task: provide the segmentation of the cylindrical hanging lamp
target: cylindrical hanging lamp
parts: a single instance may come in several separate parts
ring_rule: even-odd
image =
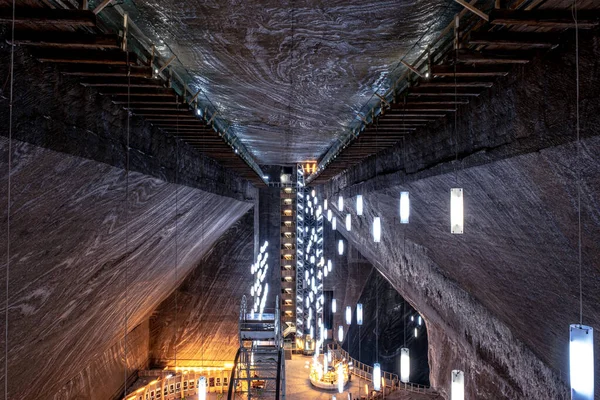
[[[459,370],[452,370],[451,375],[452,382],[451,383],[451,400],[464,400],[464,372]]]
[[[346,214],[345,223],[346,230],[349,232],[351,231],[351,214]]]
[[[356,313],[357,325],[361,326],[363,323],[363,305],[360,303],[357,304]]]
[[[399,208],[400,216],[400,222],[403,224],[408,224],[409,222],[410,208],[410,201],[409,192],[405,191],[404,191],[400,193],[400,204]]]
[[[345,320],[347,325],[350,325],[352,320],[352,311],[351,306],[347,306],[346,309],[345,316]]]
[[[571,400],[594,400],[594,358],[593,335],[593,328],[588,326],[577,324],[571,324],[570,329],[569,358],[570,374],[571,396]]]
[[[381,390],[381,368],[379,363],[375,363],[373,367],[373,373],[372,377],[373,385],[374,390],[379,391]]]
[[[344,243],[342,239],[340,239],[338,243],[338,251],[339,255],[343,255],[344,251]]]
[[[451,209],[451,233],[456,234],[463,234],[464,224],[463,194],[463,188],[452,188],[451,191],[450,207]]]
[[[363,196],[361,195],[357,195],[356,204],[356,209],[358,217],[363,215]]]
[[[375,217],[373,221],[373,239],[375,243],[379,243],[381,239],[381,222],[380,217]]]
[[[409,382],[410,376],[410,362],[409,349],[407,348],[401,348],[400,367],[400,380],[405,383]]]

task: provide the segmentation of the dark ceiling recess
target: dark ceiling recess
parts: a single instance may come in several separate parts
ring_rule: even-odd
[[[205,108],[197,102],[197,94],[191,93],[184,82],[175,82],[175,77],[167,66],[173,60],[163,60],[161,68],[152,49],[147,49],[139,43],[133,46],[134,37],[130,33],[124,41],[123,31],[127,31],[127,23],[115,31],[105,22],[101,22],[95,12],[87,9],[87,1],[61,2],[27,0],[18,4],[15,17],[15,44],[30,47],[32,53],[40,62],[57,65],[62,74],[79,78],[82,85],[97,90],[99,94],[111,97],[114,104],[121,106],[125,111],[129,107],[132,114],[143,118],[166,133],[179,138],[256,185],[264,185],[259,166],[251,166],[254,161],[239,144],[228,143],[220,129],[213,127],[215,114],[210,115]],[[12,23],[12,2],[0,1],[0,23]],[[56,4],[61,5],[68,8],[56,8]]]
[[[314,184],[323,183],[365,158],[394,145],[408,137],[419,134],[420,128],[453,115],[461,105],[468,105],[469,101],[491,87],[498,77],[506,76],[514,65],[526,64],[541,52],[549,51],[560,44],[560,35],[567,29],[575,28],[571,7],[573,2],[565,0],[516,0],[512,1],[496,1],[493,10],[476,9],[477,1],[472,1],[461,11],[438,37],[432,41],[417,59],[411,63],[402,61],[407,70],[386,93],[378,96],[381,101],[365,115],[358,115],[365,122],[361,131],[357,130],[346,135],[320,159],[319,168],[308,180]],[[578,2],[579,29],[593,29],[598,27],[600,22],[600,2],[592,0]]]

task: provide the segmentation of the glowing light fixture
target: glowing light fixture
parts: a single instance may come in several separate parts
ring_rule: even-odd
[[[361,195],[357,195],[356,204],[356,209],[358,217],[363,215],[363,205],[364,207],[363,200],[363,196]]]
[[[418,336],[418,328],[415,327],[414,330],[414,337],[417,338]]]
[[[338,385],[338,391],[339,393],[343,393],[344,389],[344,375],[343,364],[341,363],[339,364],[338,365],[337,377]]]
[[[375,217],[373,221],[373,238],[374,242],[379,243],[381,239],[381,222],[380,217]]]
[[[351,231],[351,216],[350,214],[346,214],[345,222],[345,226],[347,231]]]
[[[381,368],[379,363],[375,363],[373,367],[373,373],[372,377],[373,383],[373,389],[377,391],[381,391]]]
[[[331,307],[332,313],[336,313],[337,309],[337,305],[336,300],[334,297],[331,302]]]
[[[352,311],[351,306],[347,306],[346,309],[345,316],[345,320],[347,325],[350,325],[352,320]]]
[[[206,396],[207,386],[206,377],[200,377],[197,385],[198,389],[198,400],[206,400]]]
[[[338,209],[341,213],[343,211],[344,203],[343,195],[342,197],[341,194],[338,198]]]
[[[459,370],[452,370],[451,375],[452,380],[451,385],[451,400],[464,400],[464,372]]]
[[[331,260],[328,260],[327,266],[328,272],[331,272],[332,270],[332,264]]]
[[[410,208],[410,203],[409,192],[405,191],[404,191],[400,193],[400,204],[399,208],[400,216],[400,222],[403,224],[408,224],[409,222]]]
[[[341,324],[338,328],[338,340],[339,342],[343,342],[344,334],[343,330],[343,326]]]
[[[338,251],[339,255],[343,255],[344,251],[344,243],[342,239],[340,239],[338,243]]]
[[[569,360],[570,372],[571,400],[594,400],[594,362],[593,339],[593,328],[584,325],[576,324],[571,324],[570,329]]]
[[[418,325],[421,326],[422,324],[422,318],[419,314],[418,319]]]
[[[356,309],[356,313],[357,325],[362,325],[363,323],[363,305],[360,303],[358,303]]]
[[[463,197],[463,188],[452,188],[450,194],[451,221],[451,233],[456,234],[463,234],[464,222]]]
[[[337,218],[334,216],[331,221],[332,226],[332,230],[336,230],[337,228]]]
[[[407,348],[401,348],[400,367],[400,380],[405,383],[409,382],[410,372],[410,362],[409,349]]]
[[[327,219],[330,223],[331,221],[333,216],[332,211],[333,210],[328,210],[327,213]]]
[[[328,210],[328,200],[326,199],[324,199],[324,210]]]

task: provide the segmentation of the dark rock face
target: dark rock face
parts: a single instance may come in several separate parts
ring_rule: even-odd
[[[177,255],[175,251],[175,185],[136,172],[130,173],[128,210],[129,242],[126,250],[125,174],[123,170],[104,164],[13,141],[10,274],[9,278],[8,373],[9,398],[41,399],[50,397],[71,380],[77,380],[103,356],[107,363],[103,368],[111,369],[118,361],[106,355],[129,330],[143,322],[156,307],[176,288],[228,227],[252,208],[253,204],[179,185],[178,190]],[[7,171],[7,140],[0,137],[0,170]],[[132,353],[133,361],[127,355],[127,363],[133,368],[140,358]],[[7,188],[7,173],[0,176],[0,187]],[[0,204],[7,204],[6,191],[0,192]],[[7,269],[1,268],[0,281],[5,282]],[[1,246],[0,257],[6,260],[6,246]],[[6,213],[2,213],[0,225],[6,227]],[[6,243],[6,229],[0,235],[0,243]],[[0,377],[4,377],[4,362],[1,362]],[[0,331],[6,329],[2,317]]]
[[[254,239],[254,211],[250,211],[229,229],[206,254],[195,269],[189,274],[181,285],[154,311],[150,320],[151,340],[150,352],[152,365],[160,367],[168,366],[211,366],[222,367],[225,362],[233,362],[236,352],[239,347],[238,334],[238,326],[241,296],[245,293],[248,298],[252,283],[249,267],[253,261]]]
[[[372,94],[381,87],[390,87],[390,76],[397,76],[404,68],[398,68],[398,60],[405,55],[407,61],[412,62],[420,50],[447,25],[458,6],[441,0],[344,1],[328,1],[312,0],[303,2],[264,0],[226,2],[198,0],[183,2],[169,0],[136,2],[137,10],[128,3],[124,5],[132,17],[156,43],[165,43],[157,48],[166,53],[167,46],[175,52],[186,68],[199,78],[197,84],[219,108],[222,115],[233,123],[232,129],[262,164],[291,164],[319,157],[348,126],[357,123],[356,115],[366,103],[376,97]]]
[[[15,52],[13,124],[13,138],[63,153],[92,160],[119,168],[125,169],[127,144],[127,114],[122,105],[114,105],[109,96],[102,96],[93,88],[83,87],[78,79],[61,74],[54,65],[42,64],[33,58],[27,48],[17,47]],[[138,117],[132,116],[129,124],[130,148],[130,170],[154,177],[167,182],[177,182],[209,192],[242,200],[248,200],[257,198],[256,189],[247,181],[238,177],[185,143],[176,140]],[[8,136],[8,87],[0,87],[0,123],[2,136]],[[0,57],[4,60],[10,60],[9,46],[2,40],[0,46]],[[9,76],[9,62],[0,63],[0,76]],[[0,37],[5,37],[0,30]]]
[[[572,48],[565,48],[519,68],[490,92],[463,109],[458,118],[458,141],[459,163],[455,161],[452,125],[432,127],[406,139],[406,149],[399,147],[382,154],[335,178],[324,190],[330,197],[340,191],[348,198],[360,192],[365,196],[366,217],[356,218],[351,233],[342,232],[425,318],[430,342],[431,384],[443,391],[449,392],[450,369],[464,369],[468,397],[481,399],[568,399],[568,325],[579,321],[576,155],[574,128],[575,86]],[[582,133],[582,178],[583,322],[594,327],[600,326],[600,267],[598,263],[600,226],[597,216],[600,206],[600,139],[596,128],[600,117],[597,102],[589,100],[600,96],[600,84],[595,73],[598,69],[598,39],[582,35],[581,47]],[[451,235],[449,223],[449,190],[452,186],[465,189],[465,235]],[[398,222],[398,200],[400,190],[409,190],[411,198],[411,221],[407,227]],[[378,245],[372,242],[371,225],[375,215],[382,217],[383,239]],[[599,368],[596,364],[596,382],[600,377]]]
[[[373,268],[358,302],[363,304],[364,321],[360,329],[354,321],[349,330],[343,347],[347,350],[350,346],[350,354],[369,366],[378,361],[383,371],[394,373],[400,376],[400,348],[405,347],[409,348],[410,354],[410,382],[429,386],[428,345],[427,333],[424,322],[418,325],[418,314],[383,277],[377,269]],[[415,327],[418,331],[418,338],[414,336]]]

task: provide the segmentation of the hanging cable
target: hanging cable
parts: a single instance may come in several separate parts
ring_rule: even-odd
[[[126,53],[127,73],[127,111],[126,134],[126,154],[125,177],[126,182],[125,201],[125,286],[125,306],[124,329],[124,361],[125,365],[124,370],[124,398],[127,394],[128,364],[127,359],[128,317],[128,311],[127,306],[129,302],[128,299],[128,274],[130,258],[129,253],[129,183],[130,161],[130,130],[131,108],[130,100],[131,94],[131,67],[129,59],[129,51],[125,48]]]
[[[454,68],[454,102],[455,100],[454,109],[454,133],[455,141],[454,139],[455,151],[455,162],[454,166],[455,180],[457,187],[458,185],[458,170],[457,172],[458,164],[458,134],[457,123],[458,105],[457,96],[458,98],[457,89],[457,65],[458,61],[459,37],[459,17],[456,18],[455,25],[456,30],[455,35],[456,36],[455,41]]]
[[[174,230],[175,238],[175,280],[176,284],[175,295],[175,332],[178,332],[179,327],[178,316],[178,277],[178,215],[179,211],[178,204],[178,179],[179,157],[179,111],[180,103],[178,98],[176,98],[177,105],[176,130],[175,146],[176,154],[175,179],[175,217],[174,224],[175,232]],[[177,371],[178,355],[178,344],[175,340],[175,371]]]
[[[580,129],[580,87],[579,64],[579,34],[577,10],[577,0],[574,0],[572,8],[572,13],[575,25],[576,63],[576,162],[577,196],[578,218],[578,250],[579,282],[579,319],[581,326],[583,323],[583,297],[582,274],[582,234],[581,211],[581,152]]]
[[[10,261],[10,231],[11,192],[12,156],[12,132],[13,110],[14,65],[15,15],[16,6],[15,0],[13,0],[12,5],[11,40],[11,53],[10,68],[9,72],[10,76],[9,115],[8,150],[8,165],[7,188],[7,229],[6,227],[7,239],[6,246],[7,252],[5,286],[5,354],[4,359],[5,363],[4,368],[4,387],[5,399],[8,399],[8,360],[9,326],[9,283]]]

